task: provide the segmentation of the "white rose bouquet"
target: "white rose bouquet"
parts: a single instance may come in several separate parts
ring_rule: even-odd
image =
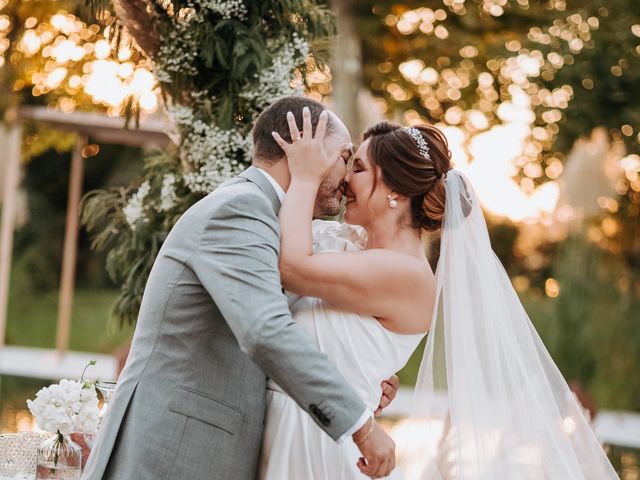
[[[97,431],[99,420],[98,398],[93,382],[84,382],[81,376],[80,381],[63,379],[57,384],[53,384],[38,391],[34,400],[27,400],[28,407],[35,419],[39,428],[52,433],[67,434],[78,432],[92,434]],[[96,363],[91,361],[90,366]]]

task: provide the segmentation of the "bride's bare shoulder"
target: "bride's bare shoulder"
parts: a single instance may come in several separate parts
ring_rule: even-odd
[[[386,281],[397,283],[392,291],[396,294],[388,297],[387,315],[383,318],[378,318],[385,328],[399,334],[415,334],[424,333],[429,331],[435,299],[435,289],[436,285],[434,272],[426,258],[421,258],[401,252],[380,249],[379,251],[371,250],[378,260],[387,264],[388,268],[384,268],[389,274]]]

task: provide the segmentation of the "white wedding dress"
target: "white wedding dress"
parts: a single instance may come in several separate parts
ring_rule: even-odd
[[[368,408],[374,411],[378,406],[381,395],[381,382],[402,369],[424,335],[406,335],[394,333],[386,329],[373,317],[345,311],[332,307],[321,299],[288,295],[289,303],[294,319],[307,329],[319,350],[325,353],[363,400]],[[260,468],[260,480],[347,480],[368,478],[360,472],[356,464],[361,454],[350,437],[336,443],[276,384],[270,380],[268,384],[266,418]],[[363,249],[366,241],[364,231],[359,227],[333,222],[314,220],[313,225],[314,253],[343,251],[357,251]],[[397,469],[387,478],[396,480],[402,477]]]

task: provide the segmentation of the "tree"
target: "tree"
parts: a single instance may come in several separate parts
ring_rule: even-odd
[[[596,126],[605,126],[613,137],[622,137],[631,151],[638,151],[640,120],[634,88],[640,77],[640,27],[637,20],[640,15],[640,4],[631,0],[616,0],[603,7],[601,1],[567,2],[560,0],[533,3],[528,0],[447,0],[443,2],[433,0],[424,2],[404,2],[392,1],[360,2],[359,22],[364,51],[365,80],[375,92],[386,100],[389,111],[402,111],[407,119],[422,119],[460,126],[470,135],[483,131],[510,118],[513,114],[512,103],[524,103],[532,108],[530,142],[518,163],[524,189],[531,190],[535,184],[557,177],[561,169],[559,163],[577,138],[589,135]]]

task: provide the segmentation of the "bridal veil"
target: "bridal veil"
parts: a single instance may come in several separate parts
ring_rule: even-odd
[[[415,415],[431,418],[441,403],[446,404],[443,436],[440,443],[441,452],[426,459],[421,478],[427,480],[584,480],[605,480],[618,478],[575,398],[530,321],[502,265],[492,250],[484,217],[478,200],[467,178],[458,170],[450,170],[446,179],[446,204],[441,240],[441,251],[436,273],[438,297],[416,387]]]

